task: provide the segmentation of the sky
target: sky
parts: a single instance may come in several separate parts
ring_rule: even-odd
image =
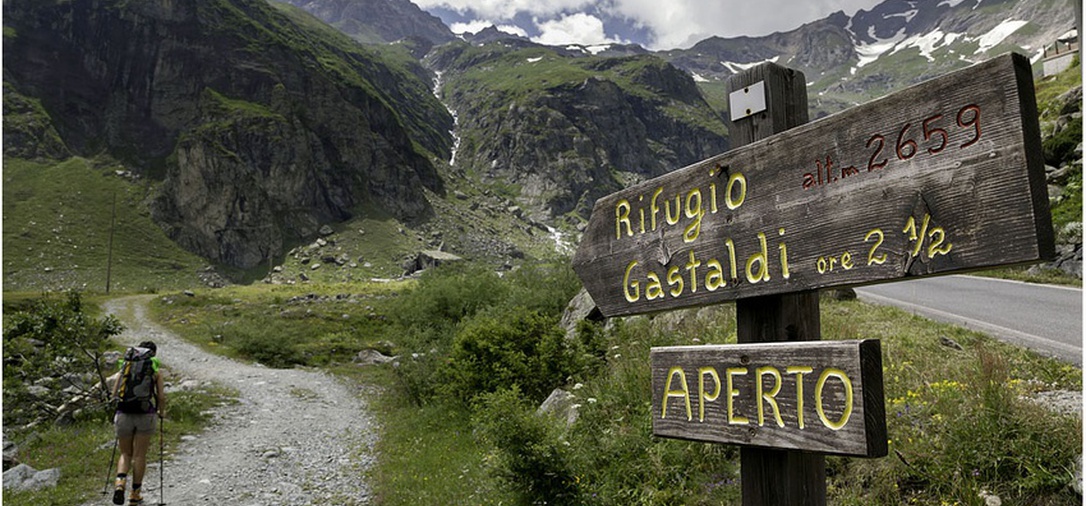
[[[478,31],[492,25],[506,32],[524,36],[547,45],[577,44],[590,45],[610,43],[636,43],[653,50],[687,48],[699,41],[714,35],[725,37],[766,35],[778,31],[789,31],[805,23],[824,18],[836,11],[842,11],[851,16],[860,8],[869,10],[883,0],[446,0],[412,0],[420,7],[441,18],[457,33]]]

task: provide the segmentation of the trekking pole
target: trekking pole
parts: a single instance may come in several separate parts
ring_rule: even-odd
[[[107,495],[113,470],[113,464],[116,454],[118,446],[118,438],[116,434],[116,430],[114,430],[114,443],[109,464],[107,468],[107,474],[104,487],[101,495]],[[110,404],[107,408],[107,421],[112,427],[113,423],[112,419],[108,418],[109,414],[108,407],[112,407]]]
[[[105,484],[101,495],[107,495],[113,468],[113,463],[116,453],[118,445],[118,440],[115,435],[113,449],[108,467],[107,468],[107,475],[105,479]]]
[[[160,414],[159,418],[160,422],[160,465],[159,469],[160,479],[160,501],[157,506],[165,506],[164,497],[164,430],[164,418]]]

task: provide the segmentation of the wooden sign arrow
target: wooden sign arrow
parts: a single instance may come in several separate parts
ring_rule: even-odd
[[[605,316],[618,316],[704,305],[740,298],[873,283],[1045,260],[1054,256],[1054,240],[1048,207],[1038,120],[1029,60],[1019,54],[1008,54],[801,126],[598,199],[572,266]]]

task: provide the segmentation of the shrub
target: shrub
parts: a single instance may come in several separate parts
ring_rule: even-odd
[[[519,389],[515,386],[509,389],[480,395],[474,409],[473,424],[482,442],[495,450],[487,460],[497,473],[516,492],[518,504],[576,505],[583,504],[579,491],[579,482],[571,466],[568,447],[558,436],[559,430],[552,419],[535,415],[533,404],[522,397]]]
[[[1082,142],[1082,122],[1081,118],[1076,118],[1069,122],[1067,126],[1055,134],[1043,141],[1042,146],[1045,163],[1057,167],[1059,167],[1073,158],[1075,148]]]
[[[556,326],[556,319],[522,308],[498,308],[478,315],[467,321],[455,337],[448,367],[446,387],[454,398],[468,400],[478,394],[509,389],[515,386],[529,399],[541,401],[556,387],[577,371],[577,353],[572,343],[566,341],[563,332]]]
[[[483,309],[501,301],[506,295],[507,287],[495,273],[479,266],[453,264],[426,271],[415,289],[406,293],[394,302],[391,314],[394,323],[406,328],[414,328],[431,341],[438,340],[452,331],[457,323]]]
[[[581,282],[573,270],[570,261],[557,264],[529,264],[508,274],[505,278],[510,286],[509,294],[504,303],[509,306],[519,306],[545,314],[561,315],[571,300],[581,288]]]
[[[95,383],[105,384],[104,378],[112,374],[111,364],[105,364],[102,356],[109,346],[109,338],[122,332],[124,326],[112,315],[98,319],[88,316],[84,311],[82,299],[78,292],[68,292],[64,298],[46,296],[31,303],[27,309],[16,312],[5,321],[3,338],[4,342],[3,397],[6,407],[3,413],[4,425],[25,423],[38,416],[55,416],[54,407],[66,401],[63,391],[70,386],[78,387],[88,398],[98,401],[98,407],[105,408],[109,393],[90,386]],[[90,374],[98,380],[87,384],[62,380],[44,396],[30,396],[28,387],[36,381],[48,378],[70,378],[72,373],[78,376]]]

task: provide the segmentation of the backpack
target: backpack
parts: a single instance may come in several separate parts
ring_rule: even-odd
[[[154,372],[152,360],[153,352],[147,348],[133,347],[126,352],[120,375],[118,394],[119,403],[118,410],[123,413],[151,413],[155,395]]]

